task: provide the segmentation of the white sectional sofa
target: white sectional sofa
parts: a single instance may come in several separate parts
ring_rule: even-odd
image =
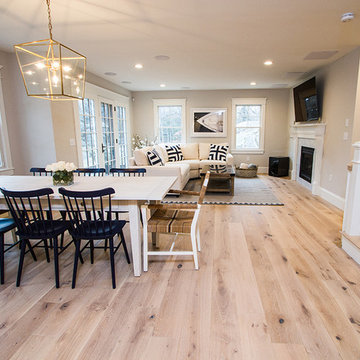
[[[167,152],[165,148],[165,144],[157,145],[140,149],[134,151],[134,157],[130,158],[129,165],[131,167],[137,167],[146,168],[148,176],[177,176],[177,180],[172,189],[178,190],[182,190],[188,181],[190,179],[199,177],[200,169],[206,165],[233,165],[234,161],[233,156],[228,152],[226,162],[213,160],[208,160],[210,149],[210,143],[190,143],[188,144],[181,144],[181,149],[183,154],[184,160],[172,162],[169,162]],[[147,151],[154,149],[156,150],[162,159],[164,166],[151,166],[149,163],[146,155]],[[224,146],[229,144],[220,144]]]

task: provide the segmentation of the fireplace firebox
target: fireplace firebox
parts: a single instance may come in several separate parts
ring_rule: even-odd
[[[306,181],[310,183],[311,183],[312,175],[313,164],[314,152],[314,148],[313,148],[302,146],[301,148],[300,165],[300,169],[299,176]]]

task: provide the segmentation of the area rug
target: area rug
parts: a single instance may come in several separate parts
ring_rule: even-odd
[[[241,178],[235,177],[234,190],[234,195],[232,196],[227,193],[206,193],[204,200],[204,204],[237,205],[262,205],[279,206],[283,205],[266,185],[260,178]],[[163,203],[196,203],[198,196],[184,195],[182,194],[178,197],[169,195],[164,198]],[[200,191],[202,179],[191,179],[185,186],[184,190],[196,191]]]

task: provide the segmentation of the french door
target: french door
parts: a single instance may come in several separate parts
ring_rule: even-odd
[[[128,137],[128,109],[127,104],[100,97],[96,99],[86,98],[79,102],[79,124],[78,131],[80,132],[81,144],[81,150],[79,156],[79,164],[83,167],[104,167],[108,173],[112,167],[128,167],[128,148],[129,144]]]

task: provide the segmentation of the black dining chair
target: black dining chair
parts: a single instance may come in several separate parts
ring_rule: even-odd
[[[33,176],[52,176],[52,172],[50,171],[48,171],[44,168],[36,167],[32,167],[30,170]]]
[[[6,232],[10,231],[14,229],[15,229],[15,223],[13,219],[7,218],[0,218],[0,284],[4,284],[5,275],[4,254],[19,243],[19,241],[16,242],[12,244],[5,244],[4,236]]]
[[[73,172],[79,176],[103,176],[107,173],[106,172],[105,168],[79,168]]]
[[[144,176],[146,173],[146,169],[144,168],[111,168],[109,172],[114,176]]]
[[[52,210],[50,196],[54,191],[50,188],[45,188],[37,190],[25,191],[11,191],[1,188],[0,189],[4,196],[11,215],[15,222],[17,229],[16,233],[19,237],[20,245],[20,256],[16,286],[20,286],[22,272],[25,253],[27,246],[36,262],[36,257],[33,248],[38,247],[42,244],[45,249],[46,260],[50,263],[48,240],[53,239],[54,264],[55,268],[55,284],[58,289],[60,285],[59,278],[59,270],[58,257],[72,242],[70,242],[59,251],[58,240],[58,236],[63,234],[69,227],[70,223],[62,220],[54,220],[52,216]],[[31,246],[30,240],[40,240]]]
[[[107,188],[95,191],[71,191],[64,188],[60,188],[58,193],[62,194],[71,225],[69,231],[74,240],[76,248],[73,273],[72,288],[75,288],[77,272],[78,262],[80,255],[86,248],[90,248],[90,256],[91,264],[94,264],[94,249],[105,249],[105,245],[100,247],[95,241],[102,240],[109,241],[112,284],[113,288],[116,288],[115,266],[114,255],[122,244],[123,246],[127,262],[130,264],[130,260],[124,236],[122,230],[126,221],[116,220],[112,220],[111,211],[111,195],[115,193],[114,188]],[[118,234],[120,240],[118,245],[114,248],[114,242],[113,237]],[[88,240],[82,248],[81,247],[81,240]]]

